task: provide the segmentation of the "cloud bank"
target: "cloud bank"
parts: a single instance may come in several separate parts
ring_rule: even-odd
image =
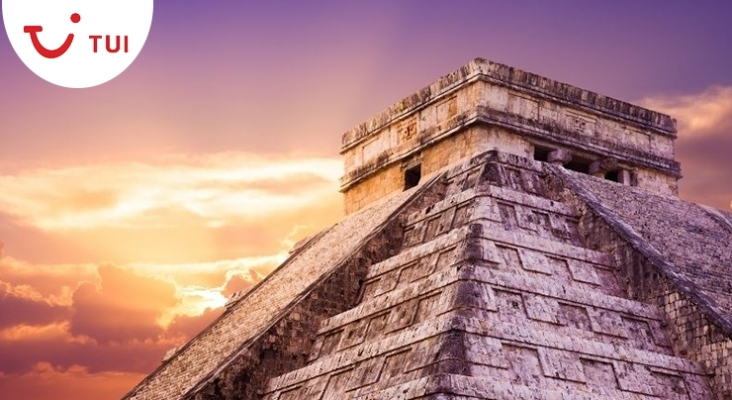
[[[0,265],[0,393],[24,393],[25,398],[56,398],[57,392],[72,393],[74,384],[84,388],[75,398],[118,398],[158,364],[167,350],[183,344],[219,316],[226,300],[233,292],[250,288],[282,262],[295,242],[330,225],[341,217],[341,200],[337,190],[342,165],[338,159],[299,157],[265,157],[242,153],[225,153],[202,156],[170,155],[146,162],[113,163],[24,169],[0,177],[0,235],[7,244]]]
[[[716,86],[697,94],[687,95],[650,97],[640,101],[643,106],[669,114],[678,120],[678,138],[676,142],[676,155],[682,166],[682,172],[685,177],[680,182],[680,196],[691,201],[711,205],[721,209],[732,209],[732,159],[729,155],[732,150],[732,87]]]

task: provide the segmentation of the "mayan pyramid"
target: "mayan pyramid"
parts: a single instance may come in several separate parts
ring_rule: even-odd
[[[343,135],[342,146],[346,172],[341,182],[347,217],[296,247],[287,261],[249,292],[231,300],[222,316],[184,346],[169,354],[159,367],[124,398],[130,400],[293,399],[600,399],[732,399],[732,214],[679,200],[676,191],[681,167],[674,157],[675,121],[665,115],[500,64],[478,58]]]

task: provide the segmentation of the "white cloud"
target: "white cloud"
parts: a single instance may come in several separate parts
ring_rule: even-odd
[[[673,96],[657,96],[644,99],[639,103],[645,107],[668,114],[678,120],[679,138],[691,138],[710,135],[727,130],[732,134],[732,87],[716,86],[697,94]]]

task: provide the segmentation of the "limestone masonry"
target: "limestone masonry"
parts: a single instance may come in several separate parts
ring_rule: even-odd
[[[222,316],[184,346],[171,352],[156,370],[123,398],[131,400],[336,399],[384,400],[397,399],[713,399],[732,400],[732,214],[679,200],[676,196],[680,167],[674,156],[675,122],[668,116],[500,64],[478,58],[343,135],[344,176],[341,183],[347,217],[294,249],[288,260],[249,292],[231,300]]]

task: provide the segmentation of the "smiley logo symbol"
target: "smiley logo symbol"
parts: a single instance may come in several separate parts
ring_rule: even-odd
[[[43,30],[42,26],[30,26],[24,26],[24,32],[29,33],[34,47],[41,56],[51,59],[59,57],[64,54],[68,50],[72,43],[74,38],[74,33],[68,35],[64,43],[58,48],[54,50],[50,50],[41,44],[37,34]],[[80,22],[81,18],[78,13],[71,14],[71,21],[75,24]]]

